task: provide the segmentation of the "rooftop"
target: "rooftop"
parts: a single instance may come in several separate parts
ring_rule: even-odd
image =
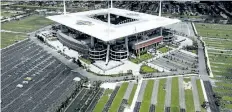
[[[179,22],[181,21],[177,19],[173,19],[146,14],[122,9],[114,8],[110,8],[108,9],[104,9],[94,10],[82,12],[74,13],[70,13],[65,15],[61,15],[49,16],[47,18],[56,22],[64,25],[89,35],[104,41],[109,41],[128,36],[132,35],[135,33],[137,33],[161,27],[165,27],[165,26]],[[108,12],[113,15],[116,15],[135,20],[127,23],[121,24],[110,24],[110,25],[106,22],[105,22],[92,17],[95,15],[102,15],[106,14],[106,16]]]

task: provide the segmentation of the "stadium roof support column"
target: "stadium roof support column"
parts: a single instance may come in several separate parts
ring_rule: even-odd
[[[128,37],[125,38],[125,43],[127,51],[127,59],[129,55],[129,54],[128,41]]]
[[[63,2],[64,8],[63,6],[64,10],[63,8],[64,12],[64,15],[66,15],[66,7],[65,0],[63,0]]]
[[[160,0],[159,11],[159,17],[161,17],[162,9],[162,7],[161,0]],[[162,37],[162,27],[160,27],[160,34]]]
[[[159,17],[161,17],[161,12],[162,14],[161,10],[162,12],[162,7],[161,0],[160,0],[159,11]]]
[[[91,36],[91,48],[95,47],[94,46],[94,37]]]
[[[108,4],[108,23],[109,31],[107,32],[110,32],[110,12],[109,1]]]
[[[109,60],[109,56],[110,48],[110,44],[108,42],[107,46],[107,50],[106,59],[106,66],[108,64]]]
[[[111,8],[113,8],[113,1],[111,0]]]

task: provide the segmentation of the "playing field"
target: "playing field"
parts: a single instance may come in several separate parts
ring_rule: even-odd
[[[45,18],[44,16],[34,15],[33,15],[17,21],[13,21],[5,23],[1,25],[1,29],[6,30],[14,31],[19,32],[23,32],[28,33],[39,29],[40,28],[41,28],[54,23],[54,22],[50,20]]]
[[[4,48],[12,44],[17,42],[18,41],[25,39],[27,37],[26,34],[20,34],[16,33],[18,34],[15,33],[1,32],[1,37],[0,35],[1,43],[1,48]]]
[[[214,78],[212,79],[216,80],[216,85],[213,89],[218,95],[222,97],[221,102],[221,103],[226,106],[220,106],[223,108],[227,108],[232,109],[231,102],[229,101],[230,97],[232,100],[231,88],[232,90],[232,45],[232,25],[211,24],[210,24],[195,24],[197,30],[200,35],[200,36],[204,36],[203,40],[206,44],[209,58],[210,64]]]
[[[145,89],[145,90],[142,103],[141,102],[140,112],[149,112],[150,107],[149,109],[151,102],[152,92],[153,90],[154,80],[148,80],[147,85]]]

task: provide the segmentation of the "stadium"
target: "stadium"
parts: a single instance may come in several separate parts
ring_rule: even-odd
[[[107,64],[109,60],[113,60],[118,61],[126,59],[131,55],[138,55],[142,52],[146,51],[151,48],[154,48],[162,43],[172,42],[173,33],[169,30],[164,28],[165,26],[173,24],[180,21],[177,19],[172,19],[159,16],[152,15],[143,13],[126,10],[122,9],[114,8],[111,2],[111,8],[94,10],[82,12],[66,14],[65,7],[64,8],[64,14],[62,15],[48,16],[47,18],[58,23],[58,27],[57,36],[59,40],[63,45],[75,50],[83,56],[88,58],[92,60],[105,60]]]

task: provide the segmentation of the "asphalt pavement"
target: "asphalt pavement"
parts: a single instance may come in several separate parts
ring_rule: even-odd
[[[219,112],[219,108],[220,107],[216,106],[215,102],[215,98],[213,97],[214,91],[213,93],[212,84],[211,86],[209,75],[207,71],[205,60],[206,60],[204,54],[203,46],[201,42],[198,39],[197,43],[198,41],[198,55],[199,59],[198,57],[199,61],[199,73],[200,77],[203,81],[205,89],[209,103],[210,104],[209,107],[211,111],[212,112]]]

